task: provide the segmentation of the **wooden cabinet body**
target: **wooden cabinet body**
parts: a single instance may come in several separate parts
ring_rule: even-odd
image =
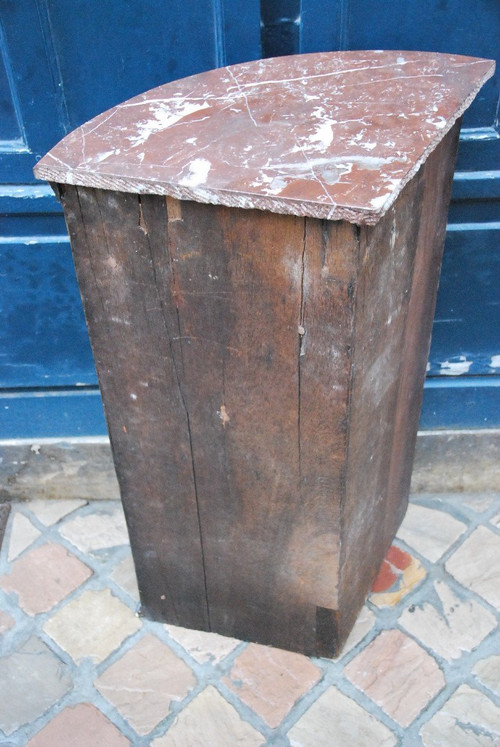
[[[321,103],[303,113],[316,88],[287,97],[298,79],[295,60],[284,79],[281,60],[228,68],[240,117],[224,114],[202,96],[203,86],[217,90],[215,73],[201,75],[200,94],[137,125],[132,135],[126,128],[135,100],[122,105],[122,139],[163,137],[162,169],[177,156],[175,127],[198,127],[200,135],[184,131],[184,142],[201,140],[206,116],[221,128],[222,160],[233,153],[237,137],[245,154],[245,124],[257,139],[301,116],[314,152],[304,150],[298,129],[285,146],[268,137],[267,161],[261,154],[266,179],[257,182],[248,158],[237,189],[223,184],[213,161],[218,136],[184,161],[176,181],[150,175],[152,142],[139,165],[127,166],[120,177],[101,167],[107,133],[97,145],[91,137],[115,115],[106,114],[79,139],[81,165],[58,170],[45,158],[39,173],[54,182],[65,212],[99,378],[132,546],[144,614],[156,619],[315,655],[335,656],[344,642],[404,514],[407,502],[461,112],[487,71],[471,61],[454,113],[434,113],[437,136],[421,145],[418,120],[409,152],[392,159],[379,134],[388,138],[372,91],[370,103],[356,100],[379,127],[376,142],[368,125],[349,132],[350,143],[367,146],[347,164],[345,151],[331,152],[339,119],[330,113],[317,124]],[[361,53],[309,56],[307,80],[327,79],[342,68],[344,85],[352,67],[365,76]],[[413,86],[401,59],[387,52],[385,87],[395,78]],[[257,108],[255,86],[281,85],[271,104]],[[400,159],[403,176],[386,176],[385,167]],[[273,176],[267,173],[280,146],[285,153]],[[444,77],[441,69],[423,68],[422,76]],[[381,67],[371,52],[371,75]],[[52,159],[68,164],[55,148]]]

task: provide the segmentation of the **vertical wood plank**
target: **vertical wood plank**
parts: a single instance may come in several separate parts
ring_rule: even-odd
[[[346,495],[341,517],[341,546],[339,592],[340,626],[340,643],[346,637],[378,571],[390,541],[384,531],[388,506],[388,484],[401,365],[401,357],[412,279],[419,222],[419,208],[423,187],[421,171],[405,188],[393,207],[374,228],[361,228],[361,258],[356,293],[354,360],[349,419],[349,436]]]
[[[356,346],[349,442],[348,487],[342,518],[342,548],[339,603],[340,615],[339,638],[341,646],[347,636],[389,546],[406,511],[424,382],[446,225],[446,220],[459,128],[458,123],[431,155],[419,172],[403,191],[393,208],[375,228],[362,230],[365,252],[359,283],[356,317]]]
[[[315,610],[305,608],[287,574],[289,531],[300,508],[298,493],[298,331],[302,278],[303,219],[251,211],[233,210],[190,203],[182,203],[183,221],[169,224],[170,246],[176,281],[183,383],[191,423],[211,626],[219,632],[287,647],[300,637],[306,615],[312,619]],[[310,622],[308,636],[314,635],[314,624]]]
[[[461,121],[460,119],[440,143],[423,166],[423,177],[425,184],[421,204],[421,217],[417,241],[415,266],[401,358],[402,360],[388,489],[388,506],[384,536],[391,537],[396,531],[403,518],[407,506],[427,362],[429,357],[432,327],[436,303],[446,230],[447,216],[451,193]]]
[[[209,625],[189,427],[176,361],[172,351],[173,339],[176,335],[175,305],[162,302],[153,251],[166,242],[166,228],[161,209],[156,211],[157,227],[150,236],[138,196],[63,186],[62,197],[97,368],[138,578],[144,612],[155,619],[166,619],[204,629]],[[167,264],[164,274],[167,289],[173,283]],[[164,198],[150,197],[152,210]]]
[[[340,542],[340,510],[345,490],[349,390],[353,343],[353,290],[355,286],[359,251],[357,227],[345,222],[333,222],[307,219],[303,256],[304,264],[299,353],[299,469],[302,516],[289,528],[297,561],[288,563],[288,574],[295,571],[303,586],[305,597],[316,606],[316,654],[333,655],[337,645],[338,578]]]

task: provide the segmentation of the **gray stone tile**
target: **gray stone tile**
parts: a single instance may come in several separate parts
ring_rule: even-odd
[[[434,562],[439,559],[467,528],[466,524],[459,521],[446,512],[414,504],[409,504],[407,512],[402,524],[396,535],[427,559]]]
[[[500,536],[484,526],[480,526],[470,535],[448,560],[445,565],[447,571],[455,577],[461,584],[477,593],[495,607],[500,609]]]
[[[500,744],[500,709],[487,697],[482,693],[464,684],[460,686],[452,696],[427,724],[422,727],[420,733],[424,747],[493,747]]]
[[[288,736],[292,747],[318,747],[322,745],[332,745],[332,747],[393,747],[397,741],[395,735],[386,727],[354,701],[340,692],[336,687],[329,687],[312,705],[289,732]]]
[[[72,680],[64,665],[44,643],[33,636],[15,652],[0,659],[0,727],[8,736],[22,725],[29,723],[41,715],[64,695],[72,687]]]
[[[99,663],[121,646],[124,640],[138,630],[141,624],[130,609],[112,594],[109,589],[95,591],[87,590],[58,610],[56,614],[45,623],[44,629],[63,650],[67,651],[77,663],[89,656]]]
[[[427,647],[449,661],[459,659],[464,652],[472,652],[497,625],[495,616],[481,604],[473,599],[462,600],[456,596],[446,583],[439,581],[433,585],[434,595],[429,595],[429,599],[421,604],[404,611],[399,620],[400,624]]]
[[[10,536],[8,550],[8,557],[9,563],[16,558],[34,542],[41,534],[39,530],[35,528],[31,521],[21,513],[15,510],[11,513],[10,522]]]
[[[56,499],[50,500],[38,499],[34,499],[25,504],[28,509],[33,512],[39,521],[46,526],[50,526],[54,524],[64,517],[81,507],[85,505],[87,501],[75,499]]]
[[[477,676],[481,683],[491,691],[498,697],[500,697],[500,653],[478,661],[473,669],[473,673]]]
[[[139,594],[136,575],[133,560],[131,554],[129,554],[118,564],[111,575],[112,579],[137,602],[139,601]]]
[[[129,544],[129,539],[122,507],[118,502],[113,505],[102,508],[97,507],[93,513],[81,514],[67,520],[60,526],[59,531],[62,536],[83,552],[91,552]]]

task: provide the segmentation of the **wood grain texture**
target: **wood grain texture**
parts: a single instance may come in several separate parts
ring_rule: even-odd
[[[355,321],[355,350],[350,415],[346,497],[342,513],[339,606],[340,611],[339,646],[345,641],[406,511],[425,374],[443,248],[447,214],[459,129],[458,124],[444,139],[400,196],[391,210],[376,227],[361,229],[362,258],[357,287]]]
[[[163,251],[166,233],[163,229],[159,247],[156,233],[150,236],[145,226],[137,195],[115,195],[111,192],[65,186],[61,193],[103,398],[115,463],[128,524],[144,612],[155,619],[163,619],[168,614],[169,621],[180,623],[189,618],[193,627],[205,629],[209,625],[189,422],[172,340],[178,333],[174,302],[166,304],[160,295],[155,253]],[[158,210],[158,221],[165,229],[164,211]],[[164,263],[163,272],[171,275],[169,264]]]
[[[375,227],[201,204],[158,195],[137,195],[66,186],[60,187],[98,370],[139,583],[144,614],[157,619],[315,655],[336,655],[350,630],[406,508],[423,379],[439,271],[454,150],[458,131],[455,127],[404,190],[386,216]]]
[[[350,225],[184,202],[158,196],[121,195],[83,188],[63,187],[62,194],[106,409],[114,454],[137,569],[144,613],[155,618],[302,651],[331,653],[336,627],[340,503],[345,486],[345,463],[352,340],[352,302],[359,242],[357,229]]]

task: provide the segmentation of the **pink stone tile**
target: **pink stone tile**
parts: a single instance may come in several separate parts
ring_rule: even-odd
[[[272,728],[278,726],[299,698],[316,684],[321,679],[321,670],[317,667],[305,656],[251,643],[235,660],[229,676],[224,679],[225,684],[235,692],[241,700],[259,715]]]
[[[430,508],[416,504],[410,503],[403,521],[396,536],[431,562],[436,562],[466,530],[466,524],[456,519],[445,511]]]
[[[398,630],[389,630],[383,632],[346,666],[344,673],[349,680],[373,700],[390,716],[403,727],[407,727],[445,685],[444,675],[433,658],[415,642]]]
[[[90,703],[81,703],[75,706],[65,708],[27,743],[27,747],[127,747],[131,743],[103,713]]]
[[[166,645],[153,635],[146,635],[113,664],[100,675],[94,684],[100,693],[112,703],[139,734],[143,735],[149,732],[168,715],[172,701],[181,701],[196,684],[196,679],[190,668]]]
[[[20,607],[31,616],[48,611],[91,576],[93,572],[72,554],[58,544],[47,543],[26,553],[13,563],[11,572],[0,578],[0,586],[6,591],[12,591],[18,594]]]
[[[227,702],[213,686],[208,686],[205,690],[194,698],[176,717],[166,734],[151,743],[151,747],[263,747],[265,740],[260,733],[240,717],[236,710]]]

